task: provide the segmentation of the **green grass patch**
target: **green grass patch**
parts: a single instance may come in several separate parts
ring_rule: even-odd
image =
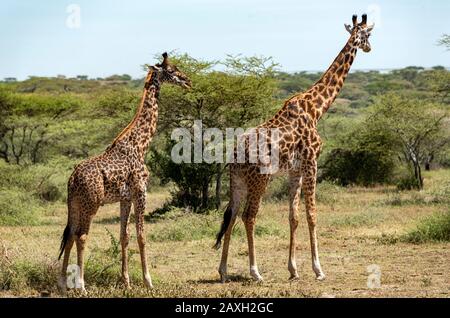
[[[0,226],[12,226],[35,225],[40,225],[39,214],[42,210],[38,201],[27,193],[17,188],[5,189],[0,189]]]
[[[59,267],[57,261],[38,264],[27,260],[18,260],[11,262],[5,259],[0,260],[0,290],[23,291],[29,289],[40,291],[48,290],[47,291],[55,290],[56,286],[56,281]]]
[[[435,214],[422,220],[417,224],[416,228],[407,233],[400,238],[403,242],[415,243],[416,244],[431,242],[450,242],[450,211],[448,212]]]
[[[220,228],[222,220],[223,211],[212,211],[207,214],[199,214],[185,211],[178,208],[174,208],[163,215],[157,217],[150,220],[155,223],[149,232],[148,237],[150,241],[160,242],[169,241],[193,241],[205,239],[209,239],[214,240]],[[274,222],[258,221],[255,227],[255,236],[280,236],[284,233],[279,226]],[[233,229],[233,236],[242,237],[246,236],[245,229],[242,225],[240,219],[238,219]]]
[[[351,227],[368,226],[372,226],[381,223],[385,217],[382,213],[375,211],[368,210],[357,214],[351,214],[341,215],[331,220],[331,226],[342,227]]]
[[[399,235],[393,234],[382,234],[377,240],[379,243],[388,245],[395,244],[400,242],[418,244],[434,242],[450,242],[450,212],[446,212],[444,213],[437,213],[419,221],[415,228],[404,234]]]

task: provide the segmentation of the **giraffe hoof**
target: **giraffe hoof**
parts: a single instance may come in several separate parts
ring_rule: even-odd
[[[225,283],[229,280],[228,279],[227,275],[223,274],[219,275],[222,277],[220,279],[221,283]]]
[[[150,281],[149,283],[145,283],[145,287],[148,289],[153,289],[153,285]]]
[[[64,296],[67,294],[67,289],[66,278],[62,277],[58,280],[58,281],[57,285],[59,293]]]
[[[260,276],[255,278],[254,278],[257,283],[261,283],[265,281],[264,280],[262,276]]]
[[[316,280],[321,281],[325,280],[325,274],[321,273],[320,274],[316,276]]]
[[[144,283],[147,289],[152,289],[153,287],[152,281],[150,279],[146,279],[145,278]]]
[[[295,281],[299,280],[299,275],[297,274],[293,275],[291,275],[289,279],[289,281]]]
[[[258,282],[262,282],[264,281],[263,277],[259,274],[253,274],[251,275],[254,280],[254,281]]]

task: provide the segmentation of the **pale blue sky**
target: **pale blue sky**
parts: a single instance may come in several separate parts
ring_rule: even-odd
[[[154,62],[153,55],[158,52],[175,50],[188,53],[196,58],[211,59],[222,59],[228,54],[235,54],[272,56],[285,71],[315,70],[325,70],[349,38],[342,24],[351,22],[351,14],[368,12],[370,21],[378,22],[371,39],[373,51],[368,54],[359,53],[352,69],[375,69],[396,68],[414,65],[429,67],[436,65],[450,66],[450,52],[435,44],[443,33],[450,33],[450,0],[423,1],[419,0],[348,0],[344,1],[326,0],[171,0],[167,1],[139,0],[118,1],[114,0],[64,0],[58,1],[2,0],[0,4],[0,77],[15,77],[23,79],[30,75],[46,76],[87,74],[91,77],[106,76],[116,73],[127,73],[135,77],[143,76],[141,64]],[[81,10],[81,27],[73,29],[66,26],[67,6],[73,3],[78,4]]]

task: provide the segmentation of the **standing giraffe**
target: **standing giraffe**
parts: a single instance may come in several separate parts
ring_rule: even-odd
[[[353,26],[345,25],[346,29],[351,35],[346,44],[331,65],[318,82],[305,92],[298,94],[287,100],[275,116],[255,129],[256,131],[278,129],[278,166],[280,171],[288,173],[289,177],[289,204],[290,242],[288,268],[291,280],[298,278],[296,259],[296,230],[298,226],[299,218],[298,214],[301,190],[304,192],[307,220],[309,229],[312,259],[312,267],[317,279],[322,281],[325,277],[319,261],[316,227],[316,206],[315,201],[317,162],[322,143],[317,130],[317,123],[329,108],[339,93],[349,72],[351,66],[355,58],[358,48],[368,53],[371,49],[368,39],[374,25],[367,25],[367,15],[363,14],[361,23],[357,23],[357,15],[352,16]],[[220,249],[222,237],[225,235],[219,272],[223,283],[227,278],[227,262],[231,233],[236,220],[242,199],[247,200],[242,216],[245,226],[248,242],[250,269],[250,275],[259,282],[263,278],[259,273],[255,257],[254,236],[255,219],[259,209],[261,198],[271,177],[270,174],[261,173],[262,163],[248,163],[247,157],[245,163],[230,163],[230,199],[220,231],[217,236],[215,248]]]
[[[59,286],[64,293],[67,287],[66,273],[71,249],[75,240],[77,248],[80,288],[85,292],[83,258],[86,241],[92,219],[101,205],[108,203],[120,202],[120,213],[121,225],[120,236],[122,251],[122,279],[125,285],[129,287],[128,260],[128,249],[129,236],[128,227],[131,205],[134,204],[137,236],[141,259],[144,283],[149,288],[153,287],[148,269],[145,251],[144,224],[144,213],[146,205],[146,193],[148,173],[144,160],[149,144],[156,130],[158,114],[158,99],[161,85],[166,82],[190,88],[191,83],[187,76],[180,71],[168,61],[167,53],[163,53],[163,63],[150,66],[145,82],[143,96],[140,104],[133,119],[106,150],[103,154],[86,160],[77,165],[68,182],[68,220],[62,239],[59,258],[64,254],[62,269]]]

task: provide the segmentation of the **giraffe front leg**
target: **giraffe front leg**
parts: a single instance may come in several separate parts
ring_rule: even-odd
[[[306,176],[303,182],[303,189],[305,196],[306,215],[309,229],[311,249],[312,261],[312,268],[316,275],[316,280],[322,280],[326,277],[321,268],[318,251],[318,246],[316,228],[317,217],[316,214],[315,191],[316,185],[316,167],[315,165],[306,173],[307,177]]]
[[[250,271],[250,275],[257,281],[263,281],[263,277],[260,275],[257,264],[256,259],[254,241],[254,229],[256,221],[256,215],[259,209],[260,202],[261,198],[259,195],[250,195],[248,199],[246,209],[244,212],[242,217],[244,222],[247,235],[249,255]]]
[[[121,224],[120,237],[122,252],[122,280],[125,286],[125,287],[129,288],[130,284],[128,268],[128,255],[129,233],[128,228],[130,211],[131,207],[131,201],[120,201],[120,214]]]
[[[153,288],[151,277],[149,273],[147,260],[145,247],[144,224],[144,215],[146,204],[146,193],[147,192],[143,191],[138,194],[134,202],[135,208],[136,228],[138,245],[139,247],[141,260],[142,270],[144,283],[147,288]]]
[[[298,226],[299,220],[298,210],[300,201],[301,187],[301,183],[302,181],[300,173],[292,173],[289,177],[289,212],[290,234],[290,245],[289,252],[288,269],[290,273],[290,279],[296,279],[299,277],[297,269],[296,256],[296,231]]]

